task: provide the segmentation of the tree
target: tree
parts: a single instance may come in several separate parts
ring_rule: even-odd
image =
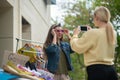
[[[78,0],[75,4],[67,3],[69,4],[63,7],[68,9],[66,9],[66,14],[64,16],[64,20],[65,24],[64,27],[66,27],[70,29],[71,30],[73,30],[73,28],[78,26],[79,25],[84,25],[89,24],[90,20],[89,22],[90,15],[89,11],[86,6],[86,2],[84,1],[82,2]]]

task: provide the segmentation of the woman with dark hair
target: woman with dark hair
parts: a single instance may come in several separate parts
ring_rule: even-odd
[[[43,48],[45,53],[46,53],[48,63],[47,61],[47,67],[48,71],[49,71],[54,74],[55,74],[54,79],[57,80],[70,80],[69,76],[68,75],[68,71],[72,70],[71,60],[70,56],[70,52],[71,54],[72,52],[71,48],[68,42],[64,42],[63,39],[63,34],[67,35],[70,40],[71,37],[68,30],[63,30],[60,24],[56,25],[56,23],[54,26],[53,24],[49,30],[48,35],[44,44],[44,47]]]

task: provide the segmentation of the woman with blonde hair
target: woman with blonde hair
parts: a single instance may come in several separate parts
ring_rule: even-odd
[[[88,80],[118,80],[117,75],[117,74],[113,65],[114,65],[114,58],[115,50],[115,46],[117,42],[116,41],[116,33],[111,22],[110,23],[110,19],[111,17],[110,12],[106,7],[100,6],[101,7],[97,7],[94,12],[94,25],[99,28],[95,29],[91,29],[87,31],[79,38],[78,39],[78,34],[82,31],[79,28],[79,27],[74,30],[73,35],[70,41],[71,46],[74,51],[80,54],[83,53],[84,53],[84,61],[86,68],[88,76]]]

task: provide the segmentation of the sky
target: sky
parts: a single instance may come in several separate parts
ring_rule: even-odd
[[[55,21],[56,18],[58,18],[58,15],[60,19],[63,13],[64,14],[63,12],[58,5],[51,5],[51,19],[52,17]]]
[[[53,18],[54,20],[58,19],[56,20],[61,23],[62,22],[63,22],[64,17],[61,16],[65,13],[64,12],[61,8],[61,4],[66,3],[67,5],[68,2],[72,2],[70,3],[77,1],[75,0],[56,0],[56,4],[54,5],[49,6],[51,7],[51,18]]]

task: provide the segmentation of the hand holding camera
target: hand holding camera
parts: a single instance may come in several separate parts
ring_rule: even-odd
[[[80,25],[80,30],[83,31],[87,31],[88,29],[88,27],[83,25],[81,27]]]
[[[77,35],[82,31],[83,32],[87,31],[91,29],[91,27],[86,25],[82,25],[80,26],[79,26],[74,30],[73,35]]]
[[[81,25],[80,28],[81,31],[87,31],[91,29],[91,27],[86,25]]]

